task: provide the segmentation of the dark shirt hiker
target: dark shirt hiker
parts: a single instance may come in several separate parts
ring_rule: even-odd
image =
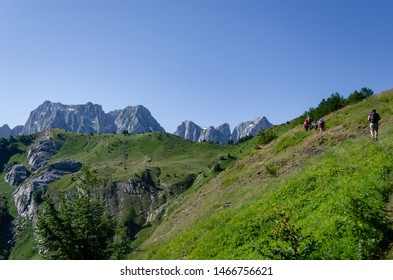
[[[371,113],[370,113],[368,117],[368,121],[370,122],[370,133],[373,140],[378,140],[378,123],[380,119],[381,119],[379,114],[376,111],[376,109],[373,109]]]

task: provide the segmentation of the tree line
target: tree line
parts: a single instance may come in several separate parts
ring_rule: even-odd
[[[314,121],[321,118],[348,105],[353,104],[359,102],[375,93],[372,90],[364,86],[360,91],[355,91],[348,96],[348,98],[345,98],[337,92],[332,94],[329,98],[322,100],[316,108],[311,108],[303,114],[300,118],[303,119],[309,115]]]

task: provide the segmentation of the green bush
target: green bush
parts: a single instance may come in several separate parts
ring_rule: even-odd
[[[260,145],[265,145],[271,142],[278,137],[274,130],[271,127],[270,129],[264,130],[260,130],[257,136],[257,143]]]

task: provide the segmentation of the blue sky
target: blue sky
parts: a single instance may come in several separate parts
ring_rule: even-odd
[[[283,0],[279,1],[253,0],[138,0],[90,0],[0,0],[0,125],[8,123],[11,127],[26,122],[30,112],[46,100],[68,104],[84,104],[90,101],[102,105],[106,112],[132,105],[144,105],[168,132],[173,132],[182,121],[191,120],[202,126],[217,126],[227,121],[233,129],[238,123],[265,116],[276,125],[295,118],[336,91],[346,97],[354,91],[368,86],[376,93],[393,88],[393,0],[329,0]]]

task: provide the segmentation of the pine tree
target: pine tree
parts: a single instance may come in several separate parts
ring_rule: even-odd
[[[40,207],[40,209],[35,228],[35,238],[39,253],[47,259],[90,260],[94,260],[116,258],[122,258],[129,250],[129,244],[125,230],[116,226],[116,222],[109,214],[103,201],[97,198],[93,195],[92,190],[97,185],[98,181],[93,172],[85,167],[80,178],[81,184],[76,191],[68,194],[62,197],[57,206],[48,195]]]

